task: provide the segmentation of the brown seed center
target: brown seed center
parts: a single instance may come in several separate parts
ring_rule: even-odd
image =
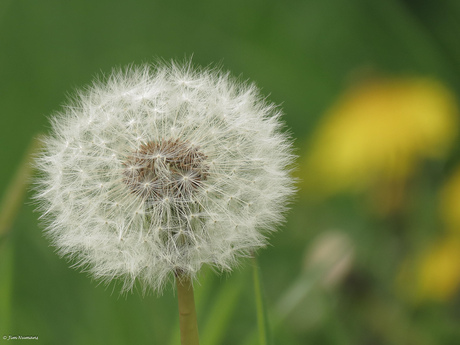
[[[206,155],[199,151],[199,147],[192,146],[189,142],[185,141],[168,139],[155,142],[149,142],[140,146],[138,150],[128,157],[124,165],[123,180],[133,193],[149,200],[161,200],[166,198],[181,199],[188,199],[193,192],[198,189],[207,178],[208,174],[208,167],[206,164]]]

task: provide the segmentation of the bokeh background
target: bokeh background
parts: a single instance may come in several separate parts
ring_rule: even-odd
[[[254,80],[270,100],[283,106],[287,131],[291,131],[299,158],[295,172],[300,187],[286,224],[271,238],[271,245],[258,253],[273,341],[277,344],[423,345],[460,343],[460,150],[458,98],[460,90],[460,1],[371,0],[201,1],[138,1],[98,0],[60,1],[0,0],[0,193],[4,196],[2,208],[15,218],[2,217],[0,250],[0,344],[7,343],[3,336],[38,336],[39,340],[14,340],[48,344],[179,344],[177,306],[173,289],[167,289],[162,296],[134,294],[120,296],[117,283],[105,286],[72,269],[56,255],[43,236],[28,191],[18,208],[9,209],[21,188],[9,188],[36,134],[48,132],[48,116],[59,108],[73,91],[90,83],[94,76],[110,73],[113,67],[192,57],[199,66],[217,63],[244,79]],[[195,289],[202,344],[258,344],[251,262],[243,259],[240,267],[230,274],[217,275],[206,267]]]

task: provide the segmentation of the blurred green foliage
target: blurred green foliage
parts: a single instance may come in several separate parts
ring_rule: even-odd
[[[0,193],[4,193],[34,135],[47,131],[49,114],[58,109],[72,91],[89,83],[95,75],[108,74],[112,68],[164,59],[192,57],[196,64],[218,63],[243,78],[256,81],[271,101],[281,104],[286,114],[284,118],[295,139],[300,157],[306,154],[306,145],[321,116],[348,85],[370,72],[386,75],[419,75],[439,79],[458,95],[460,66],[460,5],[459,1],[369,0],[205,1],[116,1],[0,0]],[[401,262],[411,253],[431,242],[441,232],[437,204],[438,188],[460,159],[458,143],[447,161],[422,167],[414,179],[405,220],[373,216],[365,199],[352,195],[339,195],[321,202],[313,201],[301,191],[290,213],[286,226],[272,238],[270,247],[260,252],[260,263],[275,342],[279,344],[422,344],[456,344],[460,341],[459,320],[460,294],[447,301],[414,305],[398,293],[395,282]],[[7,342],[1,338],[8,335],[39,336],[39,344],[178,344],[177,307],[173,290],[167,290],[163,296],[120,295],[117,283],[105,286],[70,268],[68,263],[58,258],[44,236],[28,198],[9,233],[0,244],[0,344]],[[257,323],[249,260],[243,260],[241,267],[230,275],[219,276],[205,268],[196,291],[200,332],[204,344],[257,344]],[[345,277],[331,289],[324,286],[321,273],[304,265],[305,256],[312,252],[318,234],[337,228],[353,242],[354,260]],[[288,301],[292,297],[296,302],[293,309],[284,315],[278,301]],[[298,175],[309,173],[300,169]]]

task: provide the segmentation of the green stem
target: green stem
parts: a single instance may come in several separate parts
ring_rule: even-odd
[[[219,289],[218,295],[215,298],[209,311],[206,317],[206,321],[201,328],[201,341],[203,345],[213,345],[222,343],[227,331],[231,317],[233,316],[235,310],[238,305],[238,301],[244,290],[244,285],[245,281],[241,275],[235,274]]]
[[[178,302],[179,316],[181,339],[181,345],[199,345],[198,329],[193,290],[192,282],[190,276],[176,272],[176,278]]]
[[[264,299],[261,282],[261,275],[259,267],[256,259],[253,255],[253,275],[255,294],[255,298],[257,313],[257,317],[259,336],[259,341],[260,345],[267,345],[272,343],[271,338],[269,332],[269,327],[267,314],[264,302]]]
[[[9,184],[3,196],[0,206],[0,239],[6,235],[11,227],[21,206],[22,206],[24,198],[33,168],[31,162],[33,154],[36,153],[40,146],[40,137],[36,136],[32,141],[21,163],[12,180]]]
[[[11,313],[13,285],[13,263],[14,249],[13,244],[11,240],[8,240],[0,243],[0,323],[3,334],[6,334],[11,331]]]

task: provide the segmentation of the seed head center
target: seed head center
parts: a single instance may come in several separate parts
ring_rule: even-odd
[[[123,177],[123,181],[133,193],[149,200],[163,200],[168,198],[179,199],[188,199],[193,192],[199,189],[208,176],[208,167],[206,163],[207,156],[202,153],[198,147],[192,145],[187,141],[167,139],[168,140],[152,141],[141,145],[132,155],[128,156],[124,164]]]

